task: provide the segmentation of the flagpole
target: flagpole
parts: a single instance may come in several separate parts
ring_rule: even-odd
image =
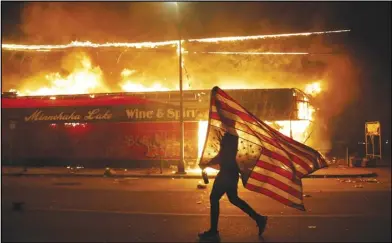
[[[182,62],[182,48],[181,44],[182,40],[181,29],[181,20],[179,4],[180,3],[174,2],[176,4],[177,18],[177,25],[179,38],[178,42],[179,62],[179,81],[180,103],[180,114],[179,118],[180,122],[180,159],[178,165],[178,169],[177,174],[186,174],[185,169],[184,148],[184,127],[183,106],[183,93]]]

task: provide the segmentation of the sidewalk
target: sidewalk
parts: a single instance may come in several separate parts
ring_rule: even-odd
[[[189,171],[185,174],[177,174],[172,169],[164,168],[161,173],[160,168],[140,169],[122,169],[116,168],[112,169],[96,168],[78,168],[80,169],[63,167],[31,167],[26,170],[22,167],[2,166],[2,176],[22,176],[20,175],[29,176],[73,176],[96,177],[110,176],[111,177],[135,177],[158,178],[178,178],[201,179],[201,173],[198,171]],[[319,170],[307,176],[306,178],[336,178],[359,177],[377,177],[377,171],[381,169],[387,171],[391,171],[391,168],[379,168],[372,170],[372,168],[366,168],[354,167],[354,168],[342,166],[331,166]],[[212,173],[208,173],[209,178],[214,178],[216,174]]]

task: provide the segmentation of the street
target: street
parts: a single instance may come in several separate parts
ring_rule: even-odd
[[[197,189],[198,179],[135,178],[99,178],[35,176],[2,176],[2,241],[79,242],[144,242],[148,241],[173,242],[197,242],[197,233],[207,229],[209,225],[209,194],[213,179],[206,189]],[[226,195],[221,201],[220,231],[222,242],[316,242],[391,242],[391,183],[390,176],[376,178],[377,182],[357,178],[353,179],[303,179],[306,213],[285,206],[265,196],[246,190],[239,184],[239,195],[260,213],[269,216],[269,223],[262,239],[258,239],[256,224],[228,201]],[[15,211],[12,207],[12,202],[24,202],[23,211]]]

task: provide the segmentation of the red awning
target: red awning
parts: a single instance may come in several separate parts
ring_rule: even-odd
[[[132,96],[108,95],[108,96],[86,97],[71,97],[51,99],[48,97],[41,98],[33,97],[1,98],[2,103],[1,105],[2,109],[13,108],[37,108],[50,107],[83,106],[105,106],[128,105],[137,104],[141,105],[146,104],[164,104],[159,102]]]

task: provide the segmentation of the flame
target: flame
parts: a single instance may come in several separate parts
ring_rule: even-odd
[[[198,53],[211,54],[230,55],[309,55],[309,53],[307,52],[200,52]],[[199,52],[195,52],[193,53],[197,53]],[[186,51],[185,53],[187,53]]]
[[[198,158],[200,158],[201,157],[205,142],[207,134],[208,126],[208,121],[199,121],[198,124]]]
[[[98,67],[92,67],[91,61],[87,55],[79,53],[78,57],[79,67],[76,67],[69,75],[64,77],[58,72],[45,75],[45,79],[50,83],[50,85],[42,87],[36,90],[24,89],[16,93],[21,96],[29,95],[33,96],[44,95],[52,95],[75,94],[81,94],[92,93],[95,91],[103,89],[102,74],[102,70]],[[50,99],[57,99],[53,95]],[[28,85],[34,85],[31,81]]]
[[[281,133],[289,137],[291,137],[295,140],[299,142],[304,143],[308,137],[310,133],[309,129],[310,127],[311,121],[307,120],[294,120],[290,121],[288,120],[284,120],[282,121],[266,121],[266,123],[277,130]]]
[[[185,170],[188,173],[193,173],[202,175],[201,174],[202,170],[199,168],[192,168],[190,167]],[[206,171],[208,175],[216,175],[219,171],[215,169],[209,167],[204,170]]]
[[[322,91],[321,86],[321,82],[313,82],[315,83],[311,83],[305,86],[304,92],[312,96],[316,96],[318,94]]]
[[[81,47],[84,48],[111,48],[115,47],[124,48],[156,48],[162,46],[174,46],[179,44],[177,39],[172,41],[152,42],[130,43],[105,43],[103,44],[93,43],[89,41],[82,42],[80,41],[73,41],[69,44],[53,45],[37,45],[15,44],[2,44],[2,49],[7,50],[16,50],[39,51],[46,51]],[[304,32],[298,33],[278,34],[247,36],[218,37],[216,38],[189,39],[188,42],[198,42],[211,43],[241,41],[250,40],[254,40],[272,38],[278,38],[291,37],[302,36],[321,35],[325,34],[340,33],[349,32],[352,30],[345,29],[343,30],[322,31],[314,32]]]
[[[2,44],[2,49],[9,50],[16,50],[39,51],[46,51],[63,49],[83,47],[81,48],[110,48],[114,47],[131,48],[156,48],[161,46],[176,45],[177,41],[152,42],[130,43],[107,43],[101,44],[93,43],[89,41],[83,42],[77,41],[73,41],[69,44],[55,45],[35,45],[13,44]]]
[[[132,70],[128,69],[124,68],[121,73],[122,79],[122,81],[120,85],[122,90],[126,92],[142,92],[163,91],[169,91],[170,89],[166,87],[164,87],[161,83],[157,82],[153,83],[151,87],[148,87],[138,82],[134,82],[130,80],[130,76],[132,76],[132,74],[136,73],[136,70]]]

